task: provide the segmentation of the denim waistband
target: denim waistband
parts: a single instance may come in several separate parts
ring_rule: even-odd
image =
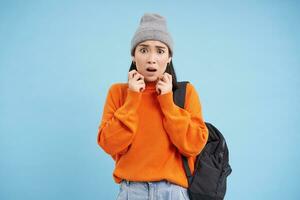
[[[168,185],[172,184],[172,183],[166,180],[156,181],[131,181],[123,179],[121,183],[123,182],[124,183],[127,185],[143,184],[148,185]]]

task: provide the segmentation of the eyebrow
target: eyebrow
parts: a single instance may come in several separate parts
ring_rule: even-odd
[[[139,44],[141,45],[137,45],[140,46],[145,47],[149,47],[149,45],[143,44]],[[160,46],[154,46],[158,48],[166,49],[166,47]]]

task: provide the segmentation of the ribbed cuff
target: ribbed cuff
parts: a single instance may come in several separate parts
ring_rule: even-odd
[[[157,98],[161,108],[163,112],[163,113],[173,111],[176,107],[175,103],[174,105],[173,96],[173,92],[169,92],[167,93],[162,95],[158,95]]]
[[[129,112],[129,110],[136,111],[138,109],[142,94],[141,92],[136,92],[129,89],[127,89],[127,96],[124,104],[124,108],[125,106],[127,111],[127,108]]]

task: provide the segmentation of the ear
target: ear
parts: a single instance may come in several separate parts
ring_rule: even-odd
[[[168,62],[169,64],[171,62],[172,58],[173,57],[169,57]]]
[[[131,56],[132,60],[132,62],[135,62],[135,57],[133,56]]]

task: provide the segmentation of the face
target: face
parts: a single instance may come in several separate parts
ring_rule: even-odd
[[[167,65],[171,60],[171,59],[168,47],[163,43],[159,41],[149,40],[148,40],[138,44],[135,49],[134,55],[132,58],[136,65],[137,70],[140,74],[144,76],[144,81],[149,82],[156,81],[159,76],[160,76],[165,72]]]

